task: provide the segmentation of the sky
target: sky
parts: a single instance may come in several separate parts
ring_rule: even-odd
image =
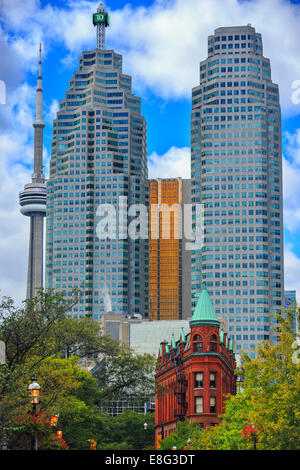
[[[106,31],[106,47],[123,54],[123,72],[133,76],[133,92],[142,98],[142,112],[147,122],[149,177],[190,176],[190,131],[191,89],[199,84],[199,62],[207,57],[207,38],[217,27],[252,24],[262,35],[265,56],[271,59],[272,81],[279,84],[282,110],[285,266],[285,289],[297,289],[298,302],[300,298],[300,46],[300,0],[133,0],[129,2],[109,0],[104,3],[110,15],[111,25]],[[94,49],[96,44],[96,32],[92,24],[92,13],[96,11],[99,1],[82,0],[0,0],[0,78],[6,87],[6,102],[0,106],[0,295],[12,297],[19,302],[25,297],[29,235],[29,219],[19,214],[18,193],[31,179],[33,156],[33,128],[39,42],[43,44],[43,61],[42,68],[44,99],[44,119],[45,123],[44,152],[45,174],[48,170],[53,120],[60,101],[64,96],[74,71],[78,69],[78,60],[82,51]]]

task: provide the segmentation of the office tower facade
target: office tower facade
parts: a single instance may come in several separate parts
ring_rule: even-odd
[[[296,290],[285,290],[284,295],[284,307],[287,309],[291,309],[293,314],[293,326],[295,333],[299,331],[299,326],[297,320],[297,305]]]
[[[74,74],[53,124],[53,134],[47,206],[47,287],[65,290],[69,296],[74,286],[85,292],[70,314],[77,318],[87,314],[97,320],[104,313],[113,312],[123,314],[146,314],[148,294],[145,273],[146,256],[144,240],[129,238],[126,232],[127,221],[119,223],[119,217],[126,217],[126,211],[133,204],[145,204],[147,180],[146,122],[141,113],[141,99],[133,94],[131,77],[122,73],[122,56],[111,50],[97,48],[82,54],[79,60],[79,68]],[[99,235],[99,223],[103,220],[99,210],[105,205],[116,211],[115,233],[105,239]]]
[[[283,303],[283,245],[282,190],[281,116],[278,86],[271,81],[270,61],[263,56],[262,38],[250,24],[246,26],[219,28],[208,39],[208,58],[200,63],[200,85],[192,89],[192,97],[191,161],[192,175],[191,195],[193,204],[204,204],[204,247],[192,253],[192,292],[198,292],[202,278],[206,281],[217,315],[226,317],[229,322],[229,333],[236,342],[238,353],[241,349],[254,356],[253,350],[261,340],[275,341],[276,337],[271,331],[271,320],[269,314],[279,310]]]
[[[42,51],[40,44],[39,59],[39,73],[37,81],[36,100],[36,119],[33,124],[34,130],[34,170],[32,176],[32,182],[26,185],[23,191],[19,193],[20,210],[23,215],[30,217],[29,258],[28,259],[27,291],[26,296],[27,299],[35,297],[39,289],[43,287],[43,256],[44,218],[46,214],[46,190],[45,177],[43,171],[43,130],[45,126],[42,115],[43,105],[43,97],[41,67],[41,55]]]
[[[179,320],[190,317],[190,252],[185,249],[185,241],[183,228],[185,215],[184,208],[185,204],[190,204],[190,180],[178,178],[154,179],[149,181],[149,225],[150,229],[149,244],[149,320]]]

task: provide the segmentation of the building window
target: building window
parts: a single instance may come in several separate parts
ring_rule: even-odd
[[[216,413],[216,397],[210,397],[210,413]]]
[[[210,388],[216,388],[216,374],[215,372],[211,372],[210,375]]]
[[[193,352],[202,352],[203,350],[203,346],[202,337],[199,335],[194,335],[193,340]]]
[[[195,397],[195,413],[203,413],[203,398],[202,396],[200,396]]]
[[[194,387],[197,388],[203,387],[203,372],[198,372],[194,374]]]
[[[210,344],[209,348],[210,352],[217,352],[217,337],[216,335],[212,335],[210,338]]]

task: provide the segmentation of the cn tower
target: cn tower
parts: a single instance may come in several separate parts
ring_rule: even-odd
[[[37,290],[43,287],[43,242],[44,218],[46,214],[46,190],[45,177],[43,173],[43,130],[45,126],[42,115],[43,101],[42,79],[41,72],[41,54],[42,52],[40,44],[39,57],[39,75],[37,80],[36,101],[36,119],[33,124],[34,130],[34,170],[32,176],[32,182],[25,185],[24,190],[19,193],[20,210],[23,215],[30,217],[30,228],[29,251],[27,285],[27,293],[26,298],[32,298],[37,294]]]

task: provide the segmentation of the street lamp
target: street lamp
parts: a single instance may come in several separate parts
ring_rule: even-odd
[[[59,414],[55,414],[56,415],[52,415],[50,418],[50,425],[53,426],[57,426],[58,421],[59,417]]]
[[[30,391],[31,401],[33,410],[33,414],[36,410],[36,406],[39,402],[40,385],[37,383],[37,379],[34,377],[32,377],[32,382],[28,387],[29,393]]]
[[[32,410],[31,414],[33,415],[36,413],[36,409],[37,405],[39,402],[39,398],[40,386],[37,382],[37,379],[34,377],[32,377],[32,383],[28,386],[28,390],[30,394],[32,406]],[[38,450],[37,434],[32,440],[31,445],[31,449],[34,450]]]
[[[145,422],[144,425],[144,430],[146,431],[148,426],[147,422]]]

